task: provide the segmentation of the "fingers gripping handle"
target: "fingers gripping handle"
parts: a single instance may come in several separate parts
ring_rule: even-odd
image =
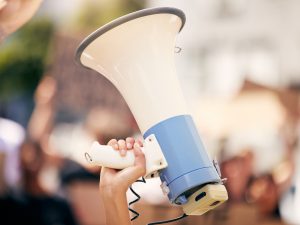
[[[110,146],[106,145],[101,145],[97,142],[94,142],[89,152],[85,152],[85,156],[88,162],[94,165],[107,167],[117,169],[123,169],[130,166],[133,166],[135,158],[132,150],[127,151],[127,153],[125,157],[120,156],[119,151],[115,150]],[[145,155],[146,161],[146,174],[145,178],[150,178],[158,176],[158,171],[162,169],[167,167],[167,162],[155,137],[153,134],[148,136],[145,140],[144,147],[141,148]]]
[[[122,169],[133,165],[134,163],[134,155],[132,151],[128,152],[127,153],[125,157],[121,157],[118,151],[113,149],[111,146],[105,145],[101,145],[97,142],[94,142],[91,147],[89,152],[85,154],[86,158],[88,162],[94,165],[102,166],[117,169]]]

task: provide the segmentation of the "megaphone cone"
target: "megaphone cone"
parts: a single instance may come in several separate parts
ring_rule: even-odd
[[[206,184],[221,183],[220,177],[204,148],[192,118],[187,111],[184,98],[176,75],[174,59],[174,53],[176,36],[185,24],[185,15],[180,9],[164,7],[141,10],[122,17],[111,22],[97,30],[85,39],[77,49],[76,60],[85,67],[95,70],[104,76],[114,84],[123,96],[132,112],[145,139],[151,135],[155,135],[158,143],[169,166],[159,172],[163,187],[171,202],[179,204],[185,204],[191,196]]]

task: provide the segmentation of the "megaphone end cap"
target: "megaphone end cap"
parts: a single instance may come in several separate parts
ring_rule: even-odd
[[[182,23],[179,32],[181,31],[185,23],[186,19],[185,15],[183,11],[179,9],[171,7],[159,7],[155,8],[150,8],[137,11],[123,16],[112,21],[101,27],[92,33],[81,42],[76,51],[75,55],[75,59],[78,64],[84,66],[82,67],[89,68],[82,64],[82,63],[80,59],[83,52],[87,46],[91,43],[97,38],[108,31],[122,24],[141,17],[157,14],[173,14],[179,17],[180,18]]]

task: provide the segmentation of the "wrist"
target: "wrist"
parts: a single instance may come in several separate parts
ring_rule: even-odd
[[[113,199],[117,199],[121,197],[126,197],[126,193],[127,189],[128,188],[116,187],[112,185],[101,186],[100,184],[100,193],[103,199],[108,199],[112,200]]]
[[[103,187],[105,188],[100,189],[100,194],[104,205],[106,220],[106,224],[109,225],[115,225],[120,224],[121,221],[123,225],[131,225],[126,195],[126,191],[123,191],[117,190],[113,188]]]

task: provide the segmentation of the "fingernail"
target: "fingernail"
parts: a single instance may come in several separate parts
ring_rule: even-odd
[[[138,143],[134,143],[134,148],[139,149],[140,149],[140,145]]]
[[[132,148],[132,144],[131,143],[127,143],[127,148],[130,149]]]
[[[121,149],[120,152],[121,156],[125,156],[126,154],[126,150],[125,149]]]

